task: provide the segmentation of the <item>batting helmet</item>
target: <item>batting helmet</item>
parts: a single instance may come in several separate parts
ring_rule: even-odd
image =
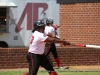
[[[39,20],[35,21],[33,25],[34,29],[31,31],[33,32],[38,29],[40,29],[38,28],[45,25],[45,24],[42,20]]]
[[[42,20],[38,20],[34,22],[34,28],[37,29],[41,26],[44,26],[45,24]]]
[[[53,24],[53,19],[51,17],[47,19],[46,22],[47,25],[51,23]]]

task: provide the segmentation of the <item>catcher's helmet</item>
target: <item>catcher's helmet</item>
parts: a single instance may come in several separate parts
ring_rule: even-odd
[[[53,19],[52,18],[48,18],[46,21],[46,23],[47,25],[51,23],[53,24]]]
[[[37,29],[41,26],[44,26],[45,24],[42,20],[38,20],[34,22],[34,28]]]

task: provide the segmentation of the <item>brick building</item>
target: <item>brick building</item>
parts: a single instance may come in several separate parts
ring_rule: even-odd
[[[59,0],[58,1],[60,4],[61,2],[60,7],[60,26],[61,24],[60,31],[60,36],[73,43],[77,43],[92,44],[100,45],[100,1],[94,0],[96,1],[90,0],[85,1],[83,0],[66,0],[65,2],[62,0],[63,1]]]

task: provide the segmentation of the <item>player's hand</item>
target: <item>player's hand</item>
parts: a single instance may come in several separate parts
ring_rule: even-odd
[[[70,45],[70,42],[66,41],[65,42],[64,40],[63,45]]]

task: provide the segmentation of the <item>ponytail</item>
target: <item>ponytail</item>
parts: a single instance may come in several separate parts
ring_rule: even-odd
[[[34,30],[33,28],[32,33],[34,33],[34,31],[38,31],[39,29],[39,27],[34,27]]]
[[[34,30],[33,28],[32,33],[34,33],[35,29]]]

